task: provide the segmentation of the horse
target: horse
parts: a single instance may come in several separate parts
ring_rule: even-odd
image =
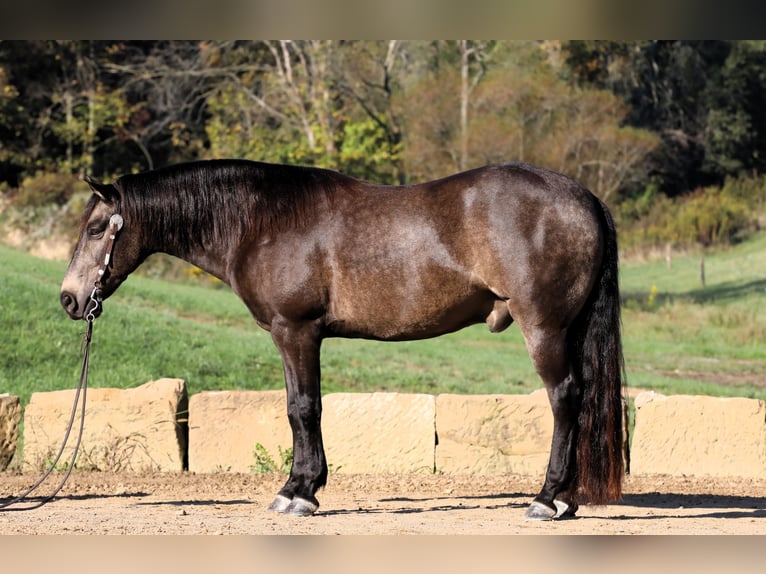
[[[320,345],[328,337],[399,341],[435,337],[484,321],[491,332],[501,332],[515,322],[522,332],[531,361],[547,392],[554,419],[549,461],[542,488],[526,509],[527,520],[548,520],[573,517],[580,503],[602,505],[620,500],[625,468],[623,437],[623,365],[617,243],[614,221],[604,203],[573,179],[545,168],[519,163],[490,165],[428,182],[399,186],[379,185],[320,168],[227,159],[183,163],[120,177],[110,184],[84,176],[93,193],[83,213],[77,242],[61,287],[60,302],[72,320],[93,319],[101,313],[101,304],[152,253],[163,252],[194,264],[226,283],[247,307],[257,324],[269,332],[282,358],[294,455],[288,479],[268,508],[275,512],[310,517],[318,510],[317,490],[326,485],[328,470],[321,429]]]

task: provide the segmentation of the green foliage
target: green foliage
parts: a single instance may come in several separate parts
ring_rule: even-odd
[[[676,217],[673,221],[674,225],[669,226],[670,237],[675,243],[686,244],[698,243],[706,247],[713,245],[729,245],[737,238],[738,234],[748,228],[751,222],[747,205],[716,187],[699,190],[690,196],[685,197],[679,202]]]
[[[7,192],[9,203],[0,215],[0,230],[21,232],[25,244],[34,244],[39,241],[52,240],[65,241],[74,240],[80,218],[90,194],[81,190],[75,177],[67,173],[51,171],[38,173],[23,180],[18,189],[12,189]]]
[[[661,193],[673,197],[723,183],[726,176],[766,172],[766,49],[763,42],[745,41],[420,41],[155,41],[61,41],[6,41],[0,44],[0,181],[16,187],[19,175],[29,178],[38,171],[87,172],[97,175],[118,174],[201,157],[236,157],[337,168],[362,178],[390,182],[415,181],[494,161],[531,161],[571,174],[614,206],[617,196],[638,194],[651,181]]]
[[[360,121],[349,121],[344,124],[343,131],[343,138],[339,154],[340,169],[346,174],[368,180],[395,183],[400,179],[396,168],[401,163],[402,146],[401,142],[392,144],[388,139],[382,126],[372,119],[368,118]]]
[[[661,143],[652,156],[654,178],[661,191],[670,196],[681,195],[699,188],[722,184],[725,177],[755,172],[762,173],[766,167],[766,53],[762,42],[730,41],[576,41],[565,44],[566,61],[576,80],[583,84],[608,89],[625,100],[631,110],[626,119],[627,124],[652,130],[661,137]]]
[[[76,179],[68,172],[52,172],[38,172],[23,179],[19,188],[10,196],[15,205],[21,208],[30,207],[38,207],[49,204],[63,205],[73,196]]]
[[[718,176],[733,175],[755,171],[762,172],[766,165],[766,142],[763,137],[766,132],[766,95],[766,52],[762,42],[734,42],[713,83],[709,86],[706,123],[704,127],[705,145],[705,159],[703,169]]]
[[[405,116],[407,129],[404,153],[408,174],[416,179],[427,179],[486,164],[519,161],[551,167],[574,177],[604,201],[612,203],[619,191],[644,177],[647,158],[659,139],[650,131],[623,125],[629,110],[621,100],[609,91],[574,86],[564,81],[548,61],[527,56],[517,61],[509,57],[506,64],[490,68],[467,85],[457,69],[441,69],[408,88]],[[467,109],[466,122],[461,119],[461,105]],[[517,49],[525,55],[526,46]]]
[[[672,199],[658,193],[650,185],[643,195],[624,201],[620,206],[619,214],[621,222],[619,228],[622,248],[630,250],[645,250],[669,245],[684,248],[700,245],[704,247],[729,245],[744,238],[758,228],[758,218],[766,204],[766,177],[754,178],[727,178],[722,187],[711,187],[699,189],[693,193]]]
[[[211,115],[204,127],[210,144],[207,156],[215,158],[232,157],[277,163],[287,163],[307,165],[334,166],[334,160],[327,152],[326,140],[332,137],[316,126],[310,128],[315,139],[313,145],[309,145],[304,133],[292,123],[283,119],[265,116],[254,111],[248,95],[248,90],[240,86],[233,85],[223,87],[219,92],[208,99],[208,109]]]
[[[255,461],[250,467],[251,472],[258,474],[272,474],[277,473],[284,474],[288,474],[292,465],[293,457],[293,451],[292,447],[284,449],[278,444],[278,462],[274,460],[266,448],[260,443],[256,443],[253,454]]]

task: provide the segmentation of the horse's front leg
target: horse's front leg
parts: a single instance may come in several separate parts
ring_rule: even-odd
[[[293,461],[288,480],[269,507],[273,511],[302,516],[313,515],[320,504],[315,496],[316,491],[326,484],[328,470],[323,445],[321,430],[320,355],[321,338],[315,323],[296,323],[288,321],[276,321],[272,326],[272,337],[282,356],[287,393],[288,416],[293,436]]]

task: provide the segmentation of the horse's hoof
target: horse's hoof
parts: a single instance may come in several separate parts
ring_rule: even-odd
[[[268,508],[269,511],[281,513],[285,513],[289,507],[292,502],[292,500],[280,494],[281,495],[277,495]]]
[[[563,519],[574,518],[575,514],[578,509],[578,505],[574,503],[571,505],[563,501],[557,499],[553,501],[556,508],[556,513],[553,519]]]
[[[319,506],[318,504],[296,496],[289,504],[284,512],[291,515],[304,517],[313,515],[315,513]]]
[[[525,519],[529,521],[546,521],[553,520],[557,514],[557,510],[553,509],[538,501],[533,501],[528,508],[525,514]]]

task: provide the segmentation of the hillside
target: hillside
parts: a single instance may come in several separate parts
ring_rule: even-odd
[[[708,255],[706,262],[708,280],[706,289],[699,288],[697,256],[676,257],[671,270],[666,269],[664,261],[651,263],[625,262],[622,268],[625,358],[629,385],[672,393],[698,393],[766,398],[766,283],[766,232],[727,251]],[[178,284],[135,276],[130,278],[105,305],[105,313],[95,324],[90,384],[99,387],[131,387],[159,377],[185,378],[191,393],[214,389],[282,389],[281,362],[268,334],[254,324],[243,304],[228,290]],[[490,333],[482,324],[438,339],[408,343],[385,343],[336,339],[326,341],[323,347],[323,391],[377,391],[483,393],[522,393],[540,387],[519,332],[514,326],[498,336]],[[0,348],[0,391],[18,394],[26,404],[32,392],[75,387],[80,367],[80,345],[84,324],[69,320],[58,304],[58,289],[66,264],[37,258],[0,245],[3,270],[0,274],[0,328],[4,334]]]

